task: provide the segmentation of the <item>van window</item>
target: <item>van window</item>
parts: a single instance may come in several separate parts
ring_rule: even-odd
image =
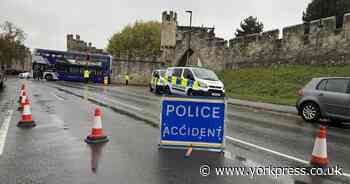
[[[153,77],[159,76],[158,75],[158,71],[154,71],[153,73]]]
[[[161,77],[165,77],[165,75],[166,71],[162,70],[160,71],[159,72],[159,73]]]
[[[194,80],[194,77],[192,73],[189,69],[185,69],[183,75],[183,77],[190,80]]]
[[[212,71],[207,69],[201,68],[194,68],[192,69],[196,77],[200,78],[201,79],[214,81],[218,81],[219,80],[215,73]]]
[[[347,91],[349,80],[347,79],[328,79],[326,90],[331,92],[346,93]]]
[[[172,76],[174,71],[172,70],[174,69],[168,69],[167,72],[167,76],[169,76],[169,78]]]
[[[173,77],[174,76],[178,77],[176,78],[181,78],[182,70],[181,68],[178,68],[174,69]]]

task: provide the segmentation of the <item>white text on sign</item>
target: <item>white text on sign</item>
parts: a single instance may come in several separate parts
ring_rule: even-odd
[[[188,118],[194,117],[209,118],[220,119],[220,107],[213,107],[203,106],[201,107],[197,106],[193,107],[191,106],[177,105],[179,106],[171,105],[167,105],[166,110],[166,116],[170,116],[174,113],[175,113],[177,117],[190,117]]]

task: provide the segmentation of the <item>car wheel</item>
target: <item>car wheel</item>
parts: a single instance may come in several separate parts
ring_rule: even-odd
[[[45,74],[45,78],[48,82],[49,81],[53,80],[53,76],[51,74],[47,74],[46,76]]]
[[[315,103],[311,102],[306,102],[308,103],[303,104],[301,110],[301,115],[304,120],[308,122],[314,122],[319,120],[320,116],[320,110],[319,106]]]

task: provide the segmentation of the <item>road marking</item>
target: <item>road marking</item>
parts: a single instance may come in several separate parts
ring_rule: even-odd
[[[7,133],[9,128],[9,124],[12,118],[13,110],[8,110],[6,118],[4,120],[2,125],[0,129],[0,156],[2,155],[6,141]]]
[[[309,164],[309,161],[308,161],[301,159],[282,153],[260,146],[238,139],[229,136],[225,136],[225,138],[235,142],[237,142],[251,147],[265,151],[276,155],[290,159],[304,164]],[[344,172],[343,175],[343,176],[348,177],[350,177],[350,174]],[[229,156],[228,153],[227,156]]]
[[[52,95],[57,98],[57,99],[63,101],[61,100],[65,100],[61,97],[60,97],[53,92],[51,92],[51,96]]]
[[[232,141],[236,142],[258,149],[271,153],[277,155],[293,160],[304,164],[309,164],[309,162],[305,160],[300,159],[292,156],[275,151],[270,149],[266,148],[250,143],[244,141],[239,139],[234,138],[229,136],[225,136],[226,138],[227,139],[228,139]]]

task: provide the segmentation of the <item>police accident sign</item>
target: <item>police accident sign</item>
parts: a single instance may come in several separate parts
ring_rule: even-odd
[[[214,149],[222,151],[224,147],[224,142],[225,102],[224,98],[195,97],[196,98],[164,96],[162,100],[160,135],[160,147],[167,147],[179,148],[191,146],[195,148],[206,149]]]

